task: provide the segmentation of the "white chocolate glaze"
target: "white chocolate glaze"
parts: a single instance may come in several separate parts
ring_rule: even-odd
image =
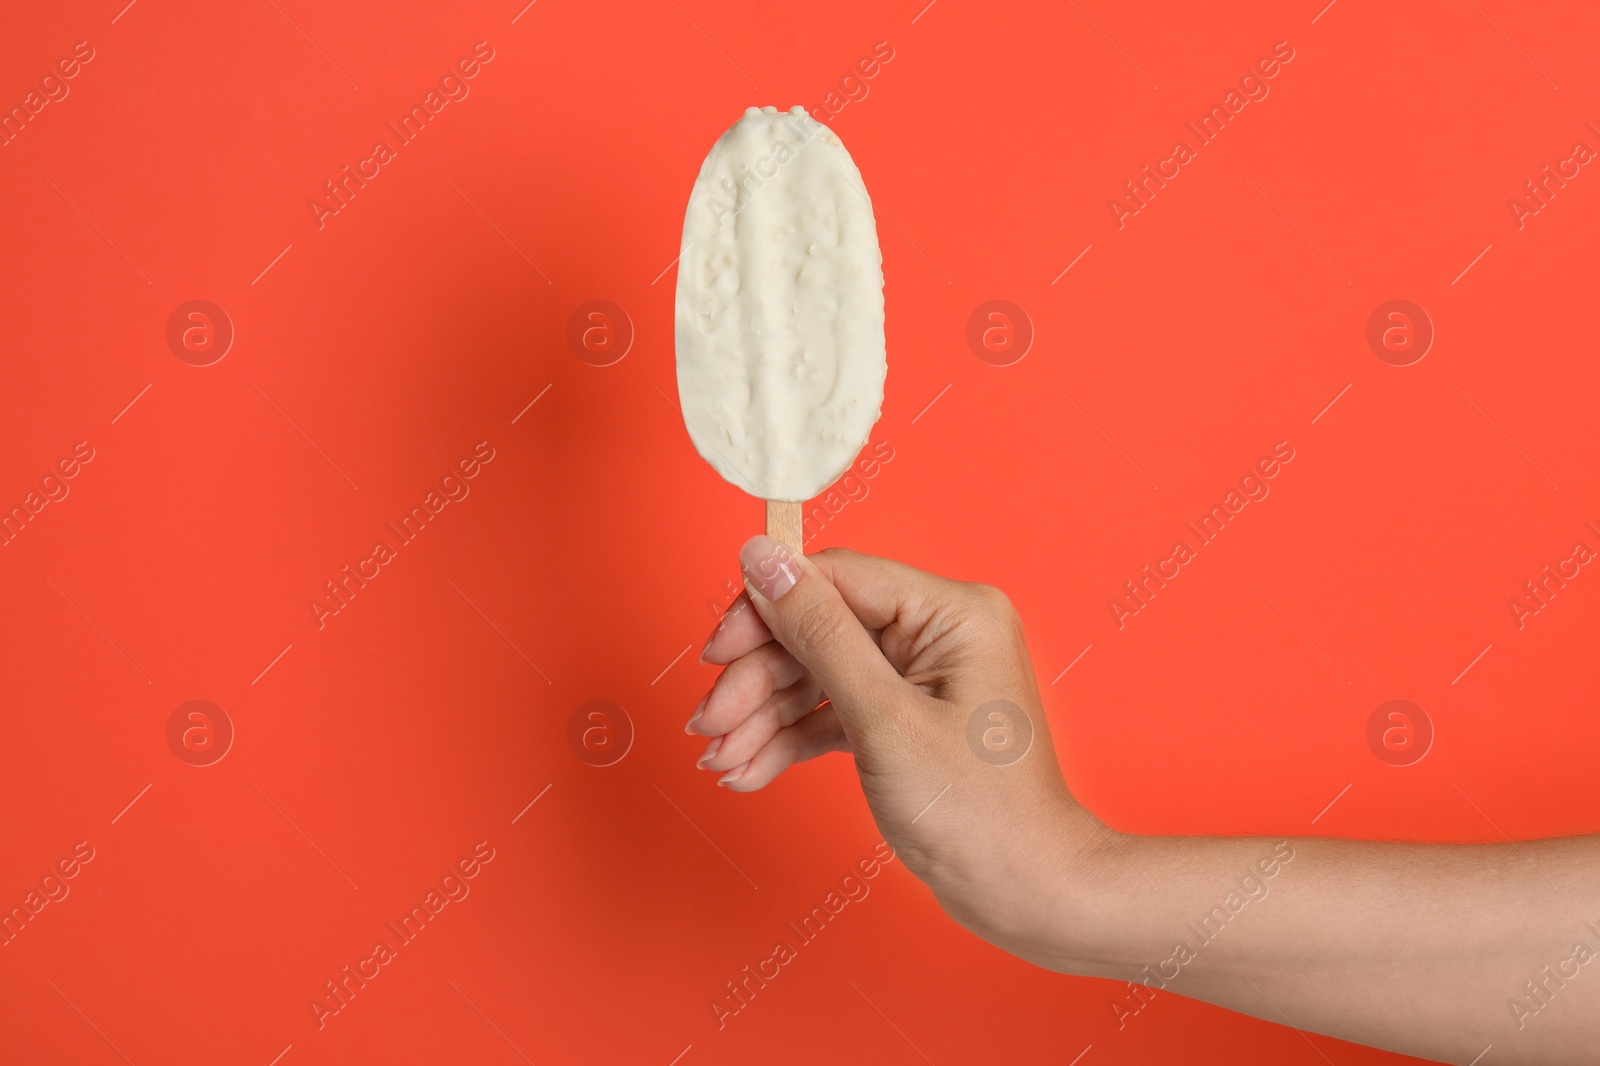
[[[886,369],[881,257],[872,210],[860,173],[837,136],[797,107],[788,112],[752,107],[713,145],[694,184],[684,226],[675,311],[677,375],[682,413],[696,450],[728,481],[762,499],[800,501],[816,496],[851,465],[880,415]]]

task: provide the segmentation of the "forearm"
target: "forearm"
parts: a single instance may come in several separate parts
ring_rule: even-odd
[[[1122,1022],[1164,992],[1189,996],[1293,1027],[1425,1057],[1467,1064],[1492,1043],[1494,1062],[1573,1062],[1600,1032],[1600,941],[1600,838],[1588,837],[1504,845],[1420,845],[1314,839],[1138,837],[1095,827],[1077,872],[1069,876],[1071,900],[1055,899],[1048,944],[1033,944],[1024,954],[1057,970],[1133,982],[1107,1004]]]

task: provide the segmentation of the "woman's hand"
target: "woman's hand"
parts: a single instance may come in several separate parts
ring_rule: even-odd
[[[687,731],[711,738],[699,765],[723,773],[719,783],[740,792],[763,788],[793,764],[833,751],[852,752],[865,796],[886,840],[957,921],[1005,949],[1042,962],[1044,899],[1059,898],[1063,878],[1080,869],[1101,844],[1098,824],[1070,798],[1061,777],[1017,613],[998,589],[941,578],[895,562],[836,549],[801,558],[770,537],[757,536],[740,552],[746,586],[708,641],[701,660],[727,666],[690,721]]]
[[[793,763],[834,750],[852,751],[866,799],[885,838],[954,919],[1003,949],[1057,971],[1122,979],[1107,1003],[1120,1028],[1159,992],[1170,991],[1299,1028],[1454,1062],[1558,1064],[1594,1060],[1594,1023],[1600,1004],[1600,835],[1495,844],[1410,844],[1312,839],[1138,836],[1109,831],[1071,798],[1060,774],[1017,616],[997,589],[935,577],[901,564],[834,549],[801,559],[770,538],[756,537],[741,552],[747,588],[708,642],[703,659],[728,666],[690,723],[690,731],[712,738],[704,761],[735,792],[763,788]]]

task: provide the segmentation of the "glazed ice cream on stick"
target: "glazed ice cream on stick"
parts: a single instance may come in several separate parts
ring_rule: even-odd
[[[881,257],[871,204],[858,170],[839,138],[797,106],[788,112],[752,107],[714,143],[695,181],[685,220],[675,307],[677,377],[682,414],[696,450],[723,478],[767,503],[767,533],[802,551],[802,505],[847,471],[880,415],[886,366]]]

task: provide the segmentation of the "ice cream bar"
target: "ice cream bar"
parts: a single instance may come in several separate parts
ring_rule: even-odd
[[[752,107],[714,143],[695,182],[685,218],[675,306],[677,376],[682,415],[697,451],[724,479],[768,503],[768,533],[801,550],[801,506],[844,472],[859,453],[880,413],[886,370],[882,265],[872,208],[859,172],[839,138],[797,106],[788,112]]]

